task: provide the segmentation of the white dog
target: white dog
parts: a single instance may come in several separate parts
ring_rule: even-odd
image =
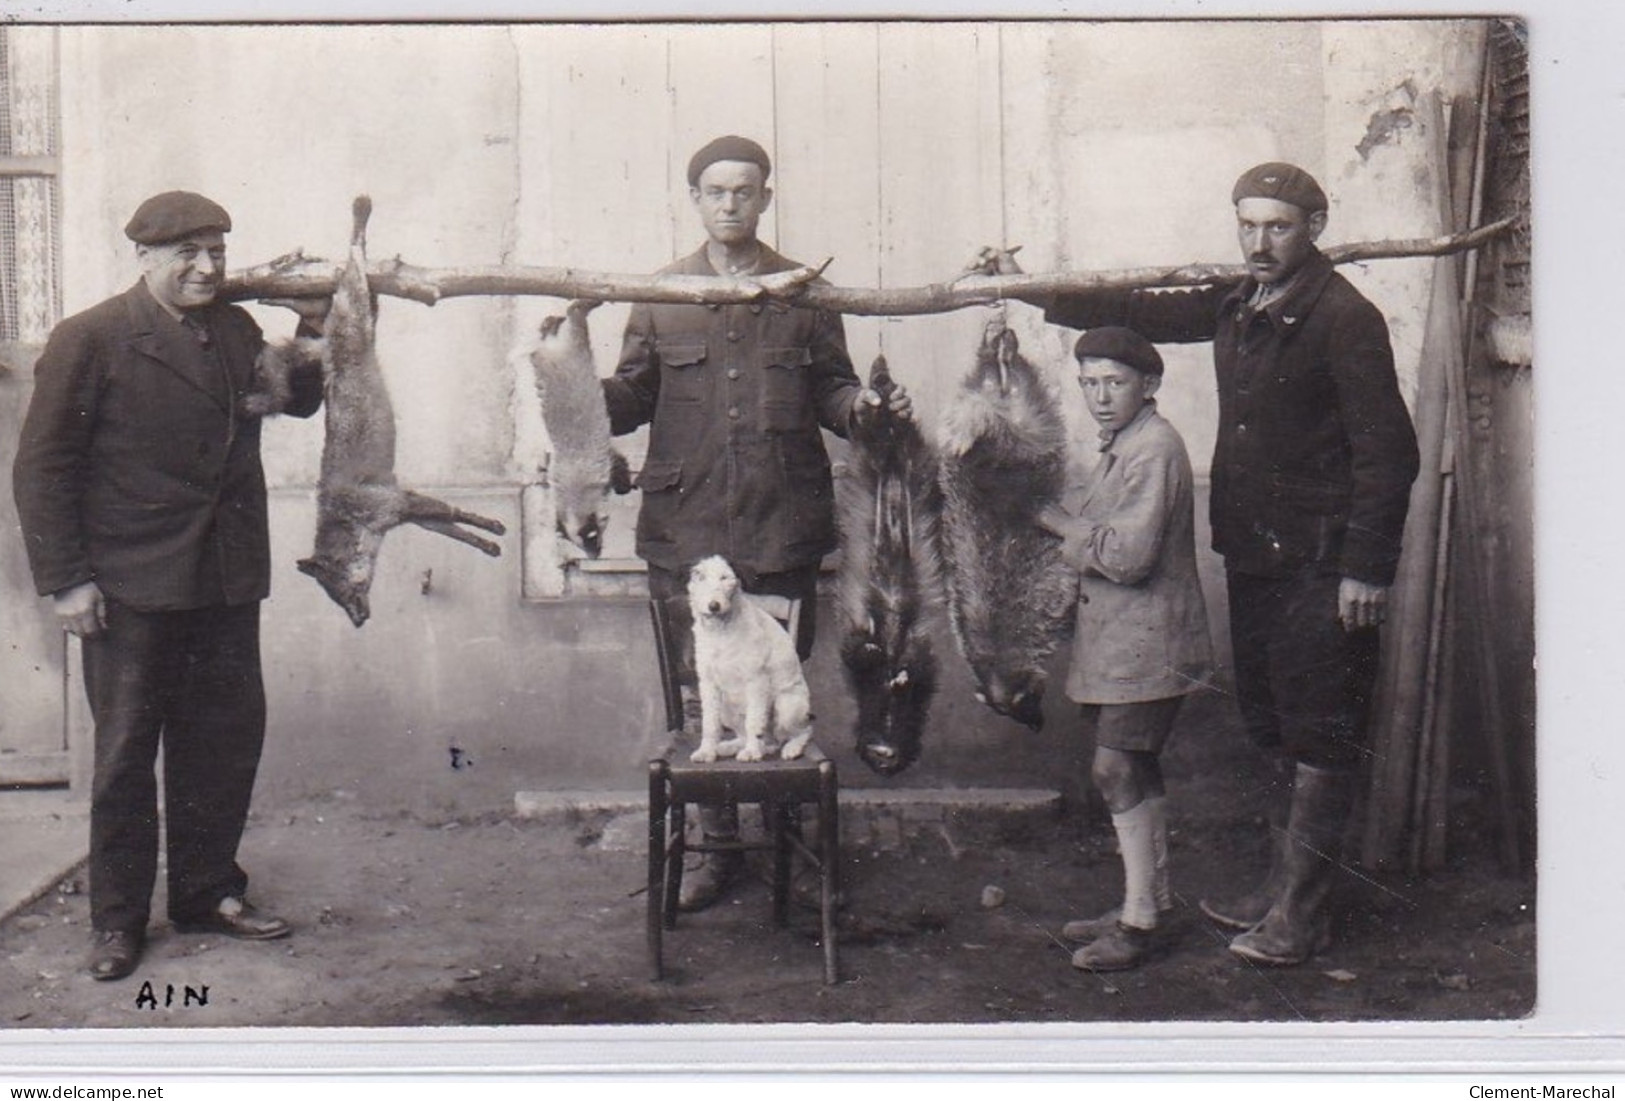
[[[690,759],[699,762],[713,762],[739,742],[723,743],[720,736],[725,728],[744,739],[736,754],[739,761],[760,761],[764,756],[764,738],[770,731],[784,738],[782,759],[799,758],[811,737],[810,693],[788,630],[741,591],[735,572],[723,558],[714,555],[699,562],[691,572],[688,585],[702,716],[701,743]]]

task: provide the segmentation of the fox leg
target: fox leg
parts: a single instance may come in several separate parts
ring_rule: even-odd
[[[466,511],[426,495],[405,490],[405,502],[402,519],[416,524],[426,529],[472,546],[491,556],[500,555],[500,546],[463,529],[457,524],[467,524],[495,534],[505,534],[506,527],[499,521]]]

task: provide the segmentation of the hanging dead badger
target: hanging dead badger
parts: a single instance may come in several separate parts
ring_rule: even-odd
[[[318,489],[318,521],[313,555],[298,562],[298,569],[315,578],[358,628],[370,617],[369,591],[384,534],[406,521],[476,547],[488,555],[499,556],[501,547],[456,525],[465,524],[499,535],[506,530],[499,521],[474,514],[398,486],[394,469],[396,447],[394,413],[375,350],[375,303],[366,276],[365,233],[372,206],[370,198],[362,195],[354,200],[351,250],[337,282],[325,327],[325,438]]]
[[[937,663],[926,628],[930,609],[939,601],[940,569],[938,538],[941,504],[935,457],[914,421],[894,416],[886,405],[895,388],[883,356],[874,361],[869,384],[883,399],[867,427],[852,431],[850,467],[835,489],[842,553],[838,583],[839,605],[845,622],[840,651],[857,706],[856,751],[868,766],[881,775],[896,775],[919,758],[925,718],[937,685]]]
[[[591,350],[585,316],[598,305],[597,301],[571,301],[564,316],[548,316],[540,326],[541,342],[530,355],[544,422],[553,448],[548,470],[554,500],[556,533],[594,560],[600,555],[609,517],[605,504],[609,490],[625,495],[632,487],[626,459],[611,446],[611,428]]]
[[[1036,730],[1041,728],[1045,665],[1069,626],[1077,590],[1075,576],[1060,558],[1060,540],[1037,526],[1034,517],[1047,504],[1059,500],[1065,477],[1066,432],[1058,400],[1029,361],[1019,354],[1017,337],[998,320],[987,327],[973,368],[944,412],[939,435],[943,513],[942,537],[951,622],[958,643],[971,668],[981,703]]]

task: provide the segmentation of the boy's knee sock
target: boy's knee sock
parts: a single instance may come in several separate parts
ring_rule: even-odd
[[[1157,925],[1157,902],[1155,892],[1155,861],[1153,813],[1149,800],[1143,800],[1130,810],[1111,815],[1124,867],[1125,886],[1121,922],[1144,930]]]
[[[1145,800],[1144,805],[1150,809],[1153,861],[1153,892],[1156,908],[1159,912],[1172,910],[1174,903],[1171,885],[1167,808],[1166,796],[1154,796]]]

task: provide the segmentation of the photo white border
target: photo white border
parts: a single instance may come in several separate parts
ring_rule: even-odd
[[[1614,192],[1625,173],[1625,6],[1605,0],[1530,0],[1524,10],[1471,11],[1436,0],[1367,0],[1354,4],[1172,0],[1102,3],[799,3],[771,0],[754,3],[475,3],[466,9],[420,0],[307,0],[275,3],[136,0],[0,0],[0,17],[29,21],[313,21],[938,18],[967,19],[1290,19],[1519,16],[1529,24],[1534,125],[1538,715],[1539,824],[1538,1003],[1534,1016],[1520,1021],[1296,1025],[1191,1023],[946,1026],[632,1026],[393,1029],[0,1032],[0,1078],[35,1072],[203,1074],[240,1071],[266,1076],[315,1070],[351,1074],[771,1071],[1277,1073],[1625,1073],[1625,858],[1606,854],[1625,833],[1625,739],[1605,687],[1620,679],[1625,603],[1608,567],[1625,560],[1624,522],[1612,518],[1606,475],[1620,469],[1621,426],[1608,422],[1625,408],[1625,371],[1600,322],[1624,316],[1617,272],[1625,218]]]

